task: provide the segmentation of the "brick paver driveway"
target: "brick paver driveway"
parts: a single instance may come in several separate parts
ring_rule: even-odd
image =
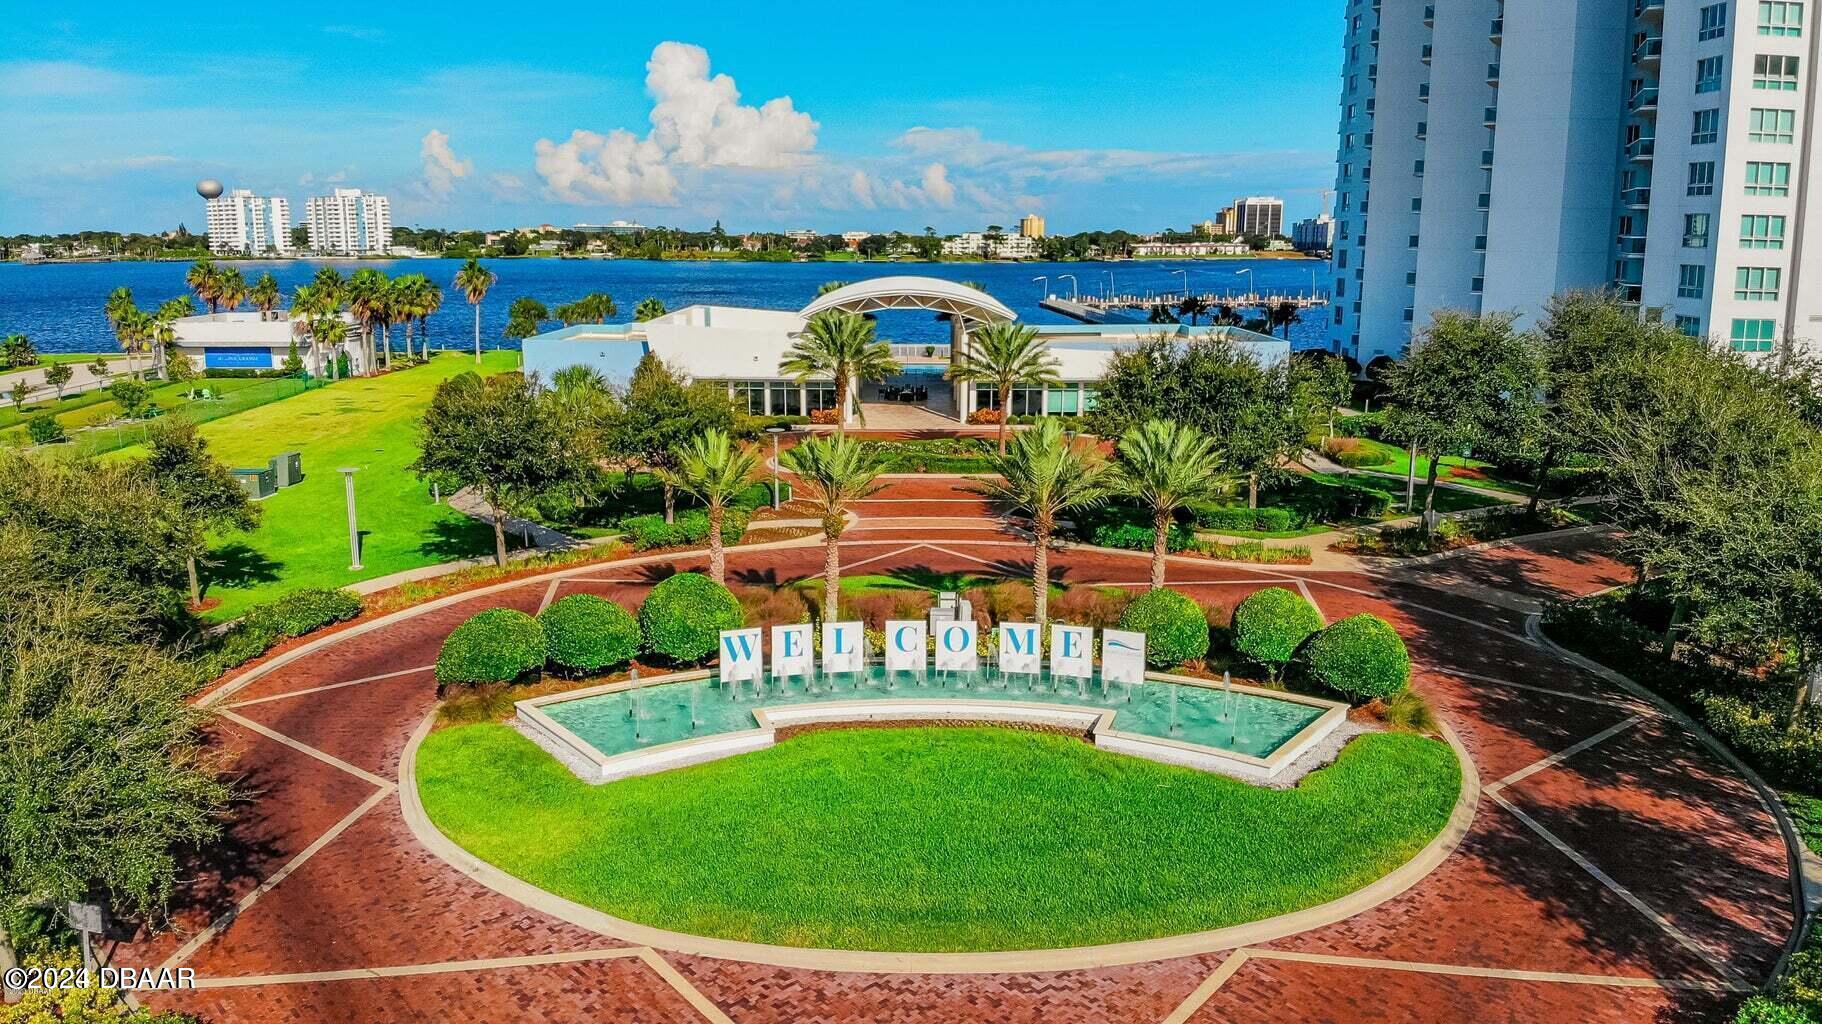
[[[1388,617],[1409,639],[1421,688],[1470,750],[1485,788],[1468,835],[1443,864],[1405,893],[1353,917],[1256,947],[1112,968],[1012,975],[828,973],[711,959],[627,945],[514,903],[429,853],[406,828],[397,791],[401,752],[435,703],[429,666],[444,634],[482,607],[538,608],[556,595],[588,591],[633,603],[657,578],[699,565],[695,558],[597,566],[524,580],[350,634],[256,677],[224,699],[218,741],[235,753],[250,799],[237,813],[231,842],[197,870],[170,930],[115,951],[116,962],[192,966],[205,987],[145,998],[217,1021],[891,1021],[1206,1022],[1229,1021],[1688,1021],[1713,1019],[1772,968],[1793,925],[1789,856],[1776,821],[1753,787],[1672,720],[1526,640],[1523,602],[1482,601],[1451,581],[1530,598],[1598,589],[1627,577],[1592,535],[1472,555],[1405,574],[1251,570],[1184,561],[1171,565],[1171,584],[1227,606],[1264,584],[1302,588],[1331,620],[1366,609]],[[895,484],[867,508],[843,555],[849,570],[871,572],[915,566],[942,571],[1028,566],[1029,553],[966,495],[934,482]],[[735,551],[730,570],[748,582],[795,580],[820,570],[819,547]],[[1145,559],[1076,550],[1052,560],[1067,582],[1143,586]]]

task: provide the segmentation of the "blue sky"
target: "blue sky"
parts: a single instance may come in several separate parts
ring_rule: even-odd
[[[399,12],[384,4],[202,5],[84,3],[0,22],[0,198],[0,232],[201,227],[202,205],[191,189],[201,176],[288,197],[298,218],[305,198],[338,185],[388,193],[397,223],[463,228],[634,219],[646,224],[754,229],[969,230],[1039,211],[1054,232],[1189,225],[1245,194],[1284,195],[1294,218],[1314,213],[1331,182],[1342,0],[1110,3],[678,3],[575,5],[576,11],[453,3]]]

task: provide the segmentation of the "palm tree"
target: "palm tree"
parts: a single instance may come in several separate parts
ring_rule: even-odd
[[[1284,336],[1288,340],[1290,336],[1290,328],[1301,321],[1301,314],[1296,305],[1289,301],[1283,301],[1271,307],[1267,312],[1268,320],[1275,334],[1278,327],[1282,327],[1284,331]]]
[[[185,283],[208,308],[211,314],[217,311],[219,275],[219,271],[208,256],[203,256],[195,261],[186,273]]]
[[[339,362],[339,350],[345,345],[348,331],[348,324],[339,314],[339,309],[332,307],[327,315],[312,320],[309,328],[313,342],[323,346],[324,357],[330,368],[331,379],[338,378]]]
[[[617,315],[617,307],[610,294],[597,292],[589,294],[574,302],[560,305],[553,311],[555,318],[567,325],[586,323],[605,324],[608,318]]]
[[[454,286],[463,293],[467,300],[474,308],[474,357],[477,364],[481,362],[481,316],[480,305],[489,289],[497,280],[497,276],[479,264],[477,260],[470,258],[454,277]]]
[[[389,308],[396,321],[404,324],[406,331],[404,347],[407,360],[413,357],[413,337],[414,325],[420,309],[428,300],[424,290],[429,280],[420,274],[408,274],[392,280],[390,284],[388,299]]]
[[[318,336],[317,327],[331,315],[335,307],[330,293],[319,284],[299,285],[295,290],[291,306],[291,322],[294,335],[308,337],[311,350],[317,359],[318,377],[325,376],[328,368],[319,348],[322,339]]]
[[[215,294],[219,303],[230,311],[237,309],[242,302],[246,301],[249,291],[243,276],[239,269],[230,267],[219,270],[215,287]]]
[[[260,312],[262,320],[268,320],[281,301],[281,291],[275,278],[269,271],[261,274],[248,291],[248,300]]]
[[[902,366],[892,358],[889,345],[875,340],[875,323],[855,314],[831,309],[812,317],[780,365],[780,372],[801,381],[813,376],[826,376],[833,379],[839,424],[846,421],[851,389],[859,380],[879,380],[902,371]]]
[[[311,283],[333,304],[339,305],[342,300],[346,282],[333,266],[324,266],[317,271]]]
[[[817,289],[816,296],[820,297],[840,289],[847,286],[850,282],[839,280],[832,280],[823,282]]]
[[[1182,299],[1178,306],[1177,311],[1179,315],[1190,316],[1193,327],[1199,323],[1199,317],[1208,313],[1210,308],[1208,302],[1199,296],[1189,295]]]
[[[154,343],[153,360],[156,371],[163,377],[167,365],[169,347],[176,342],[175,323],[182,318],[192,315],[194,311],[193,300],[186,294],[168,300],[160,306],[154,314],[150,332],[150,341]]]
[[[426,277],[419,286],[419,301],[416,306],[423,356],[426,361],[430,358],[428,317],[439,310],[444,300],[444,294],[441,288]]]
[[[1010,416],[1011,393],[1017,386],[1043,386],[1061,383],[1057,371],[1058,361],[1038,339],[1035,328],[1001,320],[987,325],[971,335],[967,349],[945,374],[952,379],[989,384],[995,387],[1001,413],[998,430],[998,450],[1003,457],[1007,452],[1006,424]]]
[[[1030,515],[1033,538],[1033,591],[1036,622],[1046,622],[1049,583],[1048,562],[1049,549],[1059,517],[1068,511],[1098,505],[1107,495],[1106,463],[1089,443],[1066,440],[1056,420],[1043,417],[1036,426],[1015,436],[1007,452],[989,459],[999,478],[975,478],[972,490]]]
[[[136,308],[134,298],[130,288],[123,285],[114,289],[110,294],[104,306],[104,313],[109,322],[111,327],[115,327],[126,313]]]
[[[361,268],[353,274],[346,288],[349,310],[361,328],[364,358],[368,374],[374,373],[377,354],[374,343],[374,327],[384,319],[384,303],[388,280],[382,272],[373,268]]]
[[[1113,482],[1115,489],[1149,506],[1153,514],[1154,536],[1150,584],[1153,590],[1164,586],[1169,533],[1176,510],[1191,502],[1208,499],[1220,493],[1230,482],[1224,471],[1223,454],[1211,438],[1192,426],[1155,418],[1128,430],[1118,442],[1119,463],[1114,467]]]
[[[638,301],[634,311],[634,317],[636,321],[641,322],[649,321],[665,315],[667,311],[665,304],[655,297],[649,297]]]
[[[840,573],[839,540],[846,527],[846,513],[850,504],[876,493],[881,487],[874,482],[880,471],[880,460],[870,446],[848,438],[840,431],[826,437],[812,437],[782,452],[779,461],[796,478],[805,498],[817,508],[825,541],[823,622],[835,621],[838,614]]]
[[[759,457],[752,448],[734,445],[725,431],[711,428],[680,446],[674,452],[676,468],[661,470],[659,474],[665,482],[698,498],[707,507],[710,576],[717,582],[725,585],[726,561],[722,535],[722,525],[726,509],[735,498],[753,482],[759,467]]]

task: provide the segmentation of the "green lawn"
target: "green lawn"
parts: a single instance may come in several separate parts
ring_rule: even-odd
[[[220,599],[206,614],[213,619],[233,618],[250,605],[302,587],[338,587],[360,580],[492,551],[492,528],[432,501],[428,487],[405,467],[416,458],[419,420],[440,381],[475,368],[472,359],[447,353],[421,366],[373,378],[356,378],[206,423],[199,428],[216,456],[231,467],[265,466],[272,455],[287,451],[301,452],[305,480],[260,503],[263,521],[255,531],[220,536],[211,555],[219,564],[205,571],[205,599]],[[355,482],[363,540],[363,571],[350,572],[342,480],[338,467],[358,467]],[[516,352],[485,353],[483,369],[493,374],[514,368]],[[144,454],[135,447],[114,454],[120,457]]]
[[[72,434],[83,427],[108,421],[119,415],[121,409],[106,389],[97,389],[50,401],[26,402],[22,409],[7,405],[0,409],[0,438],[17,443],[26,443],[24,420],[48,412]],[[191,393],[207,390],[217,398],[257,386],[271,386],[274,381],[248,378],[200,379],[193,382],[164,382],[153,380],[148,382],[151,404],[167,413],[202,398],[191,398]],[[54,395],[54,391],[47,387],[38,397]]]
[[[1444,826],[1457,796],[1460,769],[1446,744],[1408,734],[1372,734],[1356,740],[1336,763],[1287,791],[1268,790],[1216,775],[1102,752],[1072,737],[985,728],[920,728],[815,732],[745,756],[599,786],[588,786],[507,725],[478,723],[433,732],[421,747],[416,771],[425,808],[440,829],[470,852],[542,888],[632,921],[703,935],[788,945],[902,951],[970,951],[1068,946],[1143,939],[1241,923],[1309,907],[1358,889],[1409,859]]]
[[[1383,458],[1380,463],[1362,468],[1404,476],[1408,472],[1412,462],[1408,449],[1368,438],[1358,438],[1359,443],[1365,448],[1381,454]],[[1451,483],[1486,489],[1529,494],[1530,485],[1489,475],[1478,478],[1468,476],[1456,477],[1439,474],[1439,483]],[[1441,461],[1441,474],[1446,474],[1450,467],[1473,469],[1490,474],[1492,470],[1491,464],[1477,460],[1453,456],[1444,456]],[[1417,483],[1420,490],[1424,486],[1430,466],[1430,457],[1420,453],[1416,460]]]

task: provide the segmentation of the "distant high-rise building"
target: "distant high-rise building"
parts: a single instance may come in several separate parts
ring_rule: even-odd
[[[1042,216],[1034,214],[1026,214],[1021,218],[1018,228],[1018,234],[1022,237],[1036,239],[1045,238],[1046,230],[1046,222]]]
[[[1233,215],[1232,234],[1245,235],[1258,235],[1270,239],[1284,234],[1284,203],[1280,198],[1255,196],[1236,200],[1232,208]]]
[[[306,205],[308,242],[311,250],[321,253],[344,255],[383,254],[391,247],[391,225],[389,200],[385,196],[365,193],[358,189],[335,189],[332,195],[309,198]]]
[[[1303,220],[1294,225],[1291,237],[1296,249],[1306,252],[1328,251],[1332,249],[1335,231],[1335,222],[1329,214],[1323,213],[1316,217]]]
[[[1236,234],[1237,221],[1235,208],[1230,205],[1222,209],[1216,216],[1212,222],[1214,227],[1213,234],[1232,235]]]
[[[1804,25],[1805,5],[1795,0],[1635,0],[1556,0],[1548,4],[1503,4],[1498,0],[1348,0],[1344,40],[1331,347],[1364,361],[1400,354],[1437,309],[1516,310],[1522,327],[1534,322],[1551,296],[1571,288],[1612,287],[1641,310],[1736,351],[1759,356],[1822,339],[1822,280],[1803,288],[1801,270],[1822,265],[1822,232],[1804,232],[1815,175],[1804,159],[1822,139],[1816,116],[1817,25]]]
[[[257,255],[270,253],[287,254],[291,252],[291,225],[288,202],[284,197],[261,197],[246,189],[236,189],[206,201],[206,220],[210,251],[219,254]]]

